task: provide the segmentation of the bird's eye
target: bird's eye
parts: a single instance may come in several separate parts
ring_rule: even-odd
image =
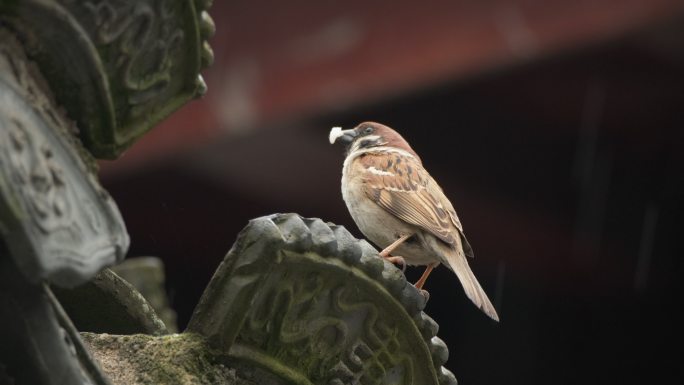
[[[369,134],[373,132],[373,127],[368,126],[368,127],[365,128],[363,132],[365,133],[363,134]]]

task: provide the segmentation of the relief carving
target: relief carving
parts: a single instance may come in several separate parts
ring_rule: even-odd
[[[423,312],[426,298],[408,282],[397,268],[377,256],[378,251],[364,241],[356,240],[345,228],[314,218],[303,218],[295,214],[275,214],[252,220],[240,233],[206,289],[188,325],[187,332],[200,334],[241,373],[252,375],[266,383],[294,383],[304,385],[354,385],[358,384],[399,385],[456,385],[456,380],[452,373],[442,366],[448,358],[448,349],[437,336],[437,324]]]
[[[13,119],[3,133],[8,137],[2,142],[9,143],[9,146],[3,146],[9,157],[11,180],[16,182],[15,186],[21,189],[26,199],[30,218],[42,233],[46,234],[61,228],[67,228],[70,222],[72,205],[67,195],[68,191],[65,185],[64,173],[61,167],[55,162],[52,150],[44,143],[36,144],[20,121]]]
[[[357,287],[333,274],[322,274],[315,272],[301,274],[292,272],[286,277],[270,277],[267,282],[275,282],[263,288],[248,314],[243,328],[235,342],[255,347],[281,362],[290,363],[303,369],[307,377],[318,383],[329,384],[349,384],[353,383],[376,384],[394,383],[399,384],[416,384],[411,356],[405,351],[407,347],[406,340],[402,340],[398,321],[379,316],[383,311]],[[302,358],[308,361],[302,367]]]
[[[0,223],[0,232],[22,272],[32,281],[46,279],[64,286],[74,286],[89,279],[102,268],[123,258],[129,242],[122,219],[114,203],[98,182],[80,155],[84,153],[72,133],[74,127],[55,106],[36,70],[11,44],[17,44],[8,34],[0,34],[3,43],[0,47],[0,212],[4,214]]]
[[[140,1],[122,0],[114,1],[92,0],[81,3],[93,19],[94,29],[91,33],[97,46],[110,46],[113,50],[109,53],[116,58],[113,63],[125,88],[129,91],[128,102],[132,105],[144,104],[153,99],[166,90],[171,81],[173,62],[172,58],[183,42],[185,35],[179,25],[173,10],[174,2],[168,0],[162,1]]]
[[[56,97],[79,126],[79,135],[90,152],[98,158],[115,159],[146,132],[181,106],[206,92],[206,85],[199,72],[213,61],[213,53],[207,41],[216,29],[206,10],[210,2],[190,0],[25,0],[9,2],[7,9],[12,11],[3,15],[3,23],[29,45],[32,59],[36,60],[48,82],[53,85]]]

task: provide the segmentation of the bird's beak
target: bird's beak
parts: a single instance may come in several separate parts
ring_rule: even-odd
[[[330,132],[329,136],[329,140],[332,145],[337,141],[342,142],[340,143],[346,144],[351,143],[357,135],[357,132],[353,129],[344,130],[340,127],[333,127]]]

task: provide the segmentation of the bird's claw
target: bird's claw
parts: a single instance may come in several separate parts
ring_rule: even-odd
[[[387,259],[386,260],[394,264],[397,264],[401,265],[402,272],[405,273],[407,264],[404,258],[400,256],[388,256],[383,258]]]
[[[426,302],[429,300],[430,296],[429,292],[428,291],[423,289],[419,289],[420,294],[425,298]]]

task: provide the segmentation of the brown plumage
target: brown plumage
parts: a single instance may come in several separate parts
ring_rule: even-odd
[[[338,141],[349,144],[343,169],[342,186],[343,197],[351,215],[364,235],[374,243],[384,249],[380,255],[393,261],[399,260],[411,265],[427,265],[426,271],[415,285],[421,289],[431,270],[441,263],[450,268],[458,277],[468,297],[491,318],[498,321],[496,311],[468,265],[466,256],[473,257],[472,249],[463,232],[463,228],[454,208],[439,186],[423,167],[420,158],[400,135],[390,128],[379,123],[365,122],[350,130],[333,129],[330,134],[331,143]]]

